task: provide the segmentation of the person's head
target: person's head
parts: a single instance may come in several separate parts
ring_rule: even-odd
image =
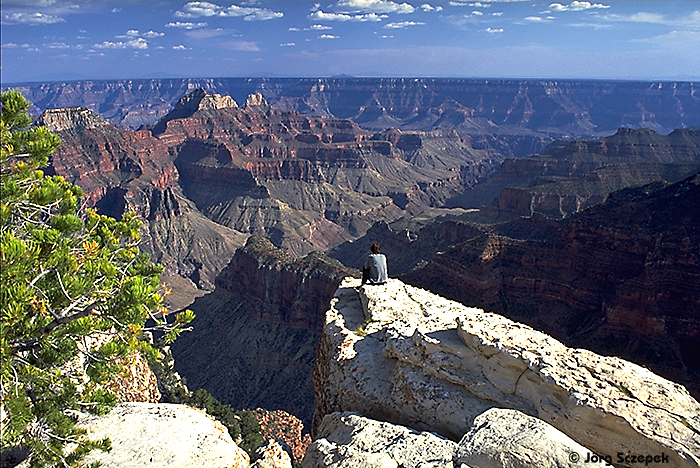
[[[373,243],[371,247],[371,252],[374,254],[379,254],[380,252],[380,248],[378,243]]]

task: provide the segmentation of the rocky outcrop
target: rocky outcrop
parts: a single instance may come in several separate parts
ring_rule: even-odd
[[[311,443],[311,438],[309,433],[300,419],[282,410],[277,410],[271,411],[261,408],[256,408],[253,413],[259,424],[263,437],[267,439],[273,439],[279,443],[284,449],[290,452],[291,459],[296,462],[300,462]]]
[[[314,429],[317,433],[324,416],[337,411],[353,411],[371,418],[438,433],[457,441],[472,429],[475,419],[489,409],[497,407],[514,409],[544,421],[596,454],[667,454],[673,467],[700,467],[698,435],[700,431],[700,404],[681,386],[666,380],[641,367],[618,358],[601,356],[586,350],[568,348],[548,335],[498,315],[462,305],[394,280],[383,286],[360,286],[358,280],[348,279],[341,284],[327,314],[314,369],[314,387],[316,398]]]
[[[158,385],[158,381],[154,373],[150,368],[145,358],[139,354],[134,354],[122,360],[123,369],[121,373],[116,375],[112,381],[106,384],[107,389],[115,395],[116,401],[120,403],[127,402],[139,402],[156,403],[160,401],[162,396]]]
[[[256,449],[255,454],[256,459],[250,468],[292,468],[292,462],[289,455],[278,442],[271,438],[266,444]]]
[[[590,456],[598,456],[543,421],[515,410],[493,408],[475,418],[472,428],[458,443],[429,432],[419,432],[404,426],[373,420],[351,412],[333,413],[325,416],[318,430],[318,437],[309,448],[302,464],[303,468],[367,467],[466,468],[470,467],[489,468],[574,468]]]
[[[456,443],[429,432],[419,432],[409,428],[369,419],[354,413],[330,413],[325,416],[318,430],[320,435],[310,446],[302,463],[302,468],[399,468],[451,468],[453,456],[456,449]]]
[[[119,468],[143,466],[176,468],[215,467],[245,468],[249,467],[249,455],[234,443],[225,427],[209,416],[195,409],[183,405],[135,403],[122,403],[113,408],[108,415],[101,417],[82,415],[78,424],[87,430],[87,436],[93,439],[110,438],[112,450],[108,452],[94,451],[87,456],[86,462],[99,462],[104,468]]]

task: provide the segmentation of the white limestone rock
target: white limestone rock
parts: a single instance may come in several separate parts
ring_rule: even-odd
[[[258,459],[252,464],[250,468],[292,468],[292,462],[290,456],[278,442],[271,438],[266,444],[256,449],[255,454]]]
[[[469,431],[475,418],[486,410],[495,407],[515,409],[547,422],[580,444],[599,454],[667,454],[673,467],[700,467],[700,404],[681,386],[666,380],[641,367],[618,358],[600,356],[585,350],[571,349],[549,336],[498,315],[465,306],[395,280],[381,286],[361,286],[359,280],[347,278],[340,286],[326,315],[326,323],[319,345],[314,371],[316,406],[314,429],[315,434],[324,415],[337,411],[352,411],[371,418],[438,433],[457,441]]]
[[[428,432],[420,432],[401,426],[369,419],[353,413],[333,413],[325,416],[319,429],[319,437],[310,445],[302,462],[302,468],[401,468],[453,468],[452,460],[457,447],[456,443]]]
[[[494,408],[487,411],[475,419],[473,427],[462,439],[457,449],[454,460],[456,465],[465,464],[482,468],[579,468],[590,451],[550,425],[539,419],[514,410]],[[592,464],[591,468],[604,465]]]
[[[216,468],[247,468],[249,464],[249,456],[233,442],[226,428],[210,416],[196,409],[184,405],[141,403],[122,403],[113,408],[108,415],[100,417],[82,414],[78,425],[87,428],[90,439],[110,438],[113,449],[109,452],[93,451],[85,458],[89,462],[100,461],[102,468],[141,468],[145,467],[158,468],[197,468],[201,467]]]

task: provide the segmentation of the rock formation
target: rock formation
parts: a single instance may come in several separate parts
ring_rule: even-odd
[[[88,204],[96,207],[99,212],[119,219],[127,211],[136,211],[144,221],[142,249],[151,254],[154,259],[166,267],[166,273],[187,278],[201,288],[211,288],[215,276],[226,264],[237,247],[243,244],[247,236],[232,229],[214,223],[201,214],[193,203],[185,197],[178,182],[179,175],[166,146],[147,131],[128,131],[117,129],[95,114],[85,109],[56,109],[45,112],[39,122],[58,133],[62,141],[60,148],[52,156],[49,172],[62,176],[81,187],[85,193]]]
[[[581,465],[571,460],[578,456],[587,457],[591,452],[544,421],[515,410],[492,408],[475,418],[472,428],[458,443],[429,432],[419,432],[404,426],[373,420],[351,412],[333,413],[325,416],[318,430],[319,436],[310,447],[303,461],[303,468],[374,468],[400,467],[411,468],[525,468],[550,467],[573,468]]]
[[[470,431],[463,436],[453,458],[455,467],[465,465],[483,468],[496,468],[509,467],[516,468],[549,467],[575,468],[582,463],[592,463],[584,461],[590,456],[590,451],[550,425],[542,420],[511,409],[493,408],[476,417]]]
[[[661,135],[649,129],[620,128],[614,135],[596,140],[557,141],[543,149],[539,155],[517,159],[506,159],[497,170],[490,174],[470,190],[452,200],[450,204],[456,206],[479,208],[486,205],[501,218],[508,218],[540,214],[556,219],[578,212],[603,202],[610,193],[624,188],[663,180],[669,183],[676,183],[700,170],[700,130],[678,129],[667,135]]]
[[[596,454],[646,454],[667,456],[673,467],[699,467],[700,404],[681,386],[668,381],[639,366],[618,358],[601,356],[586,350],[568,348],[548,335],[498,315],[462,305],[394,280],[383,286],[360,286],[358,279],[347,279],[340,286],[328,312],[314,369],[314,386],[316,398],[315,433],[319,434],[325,416],[338,411],[352,411],[373,419],[439,433],[456,441],[469,432],[476,438],[481,427],[475,428],[475,421],[490,408],[509,408],[544,421]],[[462,440],[463,453],[470,452],[469,441]],[[570,450],[579,447],[567,443]]]
[[[456,443],[429,432],[419,432],[406,427],[399,426],[389,423],[372,420],[350,412],[332,413],[323,418],[319,433],[324,435],[312,443],[303,461],[302,468],[350,467],[363,468],[398,468],[443,467],[452,466],[452,460],[456,447]]]
[[[253,412],[260,426],[262,434],[265,439],[273,439],[279,443],[285,450],[289,452],[293,461],[299,462],[303,459],[308,447],[311,443],[311,438],[307,428],[306,431],[303,423],[299,418],[281,410],[270,411],[262,408],[257,408]]]
[[[102,467],[109,468],[142,467],[142,466],[180,468],[218,467],[247,468],[250,462],[248,454],[236,445],[225,428],[215,420],[206,414],[187,406],[168,404],[122,403],[111,410],[107,416],[100,417],[84,415],[79,419],[79,424],[87,429],[87,436],[94,439],[109,437],[113,449],[109,452],[94,451],[87,456],[86,462],[100,462]]]
[[[256,449],[255,454],[257,458],[250,468],[292,468],[292,461],[289,455],[278,442],[271,438],[266,444]]]

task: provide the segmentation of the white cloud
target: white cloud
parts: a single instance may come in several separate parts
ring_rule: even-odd
[[[176,45],[172,47],[174,51],[175,50],[187,50],[187,47],[181,44],[180,45]]]
[[[170,28],[175,28],[191,30],[201,28],[208,26],[206,22],[193,23],[191,22],[172,22],[165,25],[165,27]]]
[[[526,21],[531,22],[548,22],[554,18],[550,17],[545,18],[541,17],[533,16],[529,16],[523,19]]]
[[[191,38],[200,40],[203,39],[207,39],[219,36],[226,35],[230,36],[233,34],[231,30],[227,29],[219,28],[213,29],[202,29],[190,30],[186,32],[186,35]]]
[[[629,15],[611,14],[596,17],[609,22],[623,22],[644,23],[666,25],[681,30],[696,31],[700,31],[700,11],[697,10],[692,13],[679,18],[671,18],[661,14],[654,13],[640,12]]]
[[[435,6],[435,7],[427,3],[423,4],[422,4],[420,8],[424,11],[438,11],[438,12],[443,10],[443,7],[441,6]]]
[[[320,39],[338,39],[340,36],[328,34],[323,34],[317,37]]]
[[[149,30],[149,31],[142,33],[142,37],[148,38],[152,38],[165,36],[165,33],[153,31],[154,30]]]
[[[70,47],[69,45],[62,42],[53,42],[55,43],[46,44],[45,47],[49,49],[69,49]]]
[[[304,28],[307,30],[317,31],[324,30],[329,30],[333,29],[332,26],[323,25],[319,24],[315,24],[308,28]]]
[[[393,13],[406,14],[415,12],[415,7],[407,3],[400,3],[389,0],[339,0],[335,7],[341,11],[346,12],[388,13]]]
[[[40,12],[30,13],[18,12],[20,13],[15,13],[3,15],[2,22],[4,24],[16,24],[39,25],[53,24],[63,22],[66,20],[59,16],[45,14]]]
[[[476,10],[475,10],[471,13],[475,16],[482,16],[483,14],[483,12]]]
[[[238,41],[235,41],[223,44],[230,49],[239,51],[252,52],[256,52],[260,51],[260,49],[256,42]]]
[[[281,43],[280,46],[283,47],[288,47],[295,46],[295,44],[294,42],[291,42],[287,43]]]
[[[321,10],[317,10],[308,15],[308,18],[313,20],[328,21],[341,21],[364,22],[378,22],[387,17],[386,15],[378,15],[375,13],[361,14],[353,15],[342,13],[328,13]]]
[[[487,33],[492,34],[499,34],[504,32],[504,29],[502,28],[490,28],[490,27],[483,30]]]
[[[502,16],[503,14],[503,12],[495,12],[490,15],[494,16]]]
[[[404,21],[402,22],[395,22],[389,23],[384,26],[385,29],[403,29],[412,26],[425,25],[425,23],[419,22],[408,21]]]
[[[223,7],[216,4],[204,1],[189,2],[183,6],[182,10],[176,11],[175,16],[182,18],[211,17],[243,17],[244,20],[253,21],[266,20],[280,18],[285,15],[281,12],[274,11],[266,8],[252,7],[244,7],[233,4],[228,7]]]
[[[297,27],[291,27],[287,30],[290,31],[296,32],[301,31],[301,29]]]
[[[559,12],[570,11],[583,11],[593,9],[607,9],[611,6],[598,3],[593,3],[586,1],[579,1],[573,0],[569,5],[565,5],[560,3],[553,3],[548,6],[553,11]]]
[[[141,37],[150,38],[161,37],[165,35],[164,33],[156,32],[152,30],[142,33],[137,30],[129,30],[123,35],[115,36],[118,38],[128,38]]]
[[[125,49],[129,48],[136,49],[148,49],[148,43],[145,39],[141,38],[136,38],[125,42],[120,41],[116,42],[106,41],[100,44],[95,44],[94,47],[98,49]]]

